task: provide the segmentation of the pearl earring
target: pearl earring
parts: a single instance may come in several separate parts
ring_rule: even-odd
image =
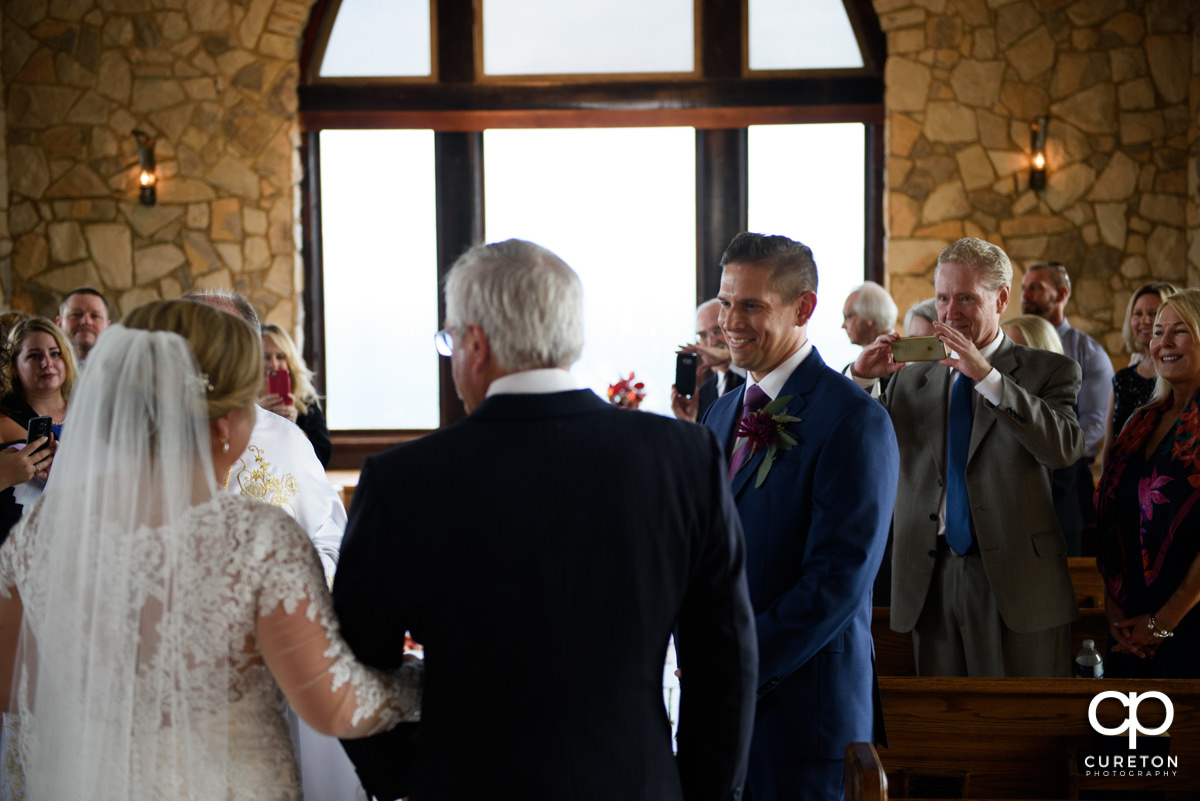
[[[222,438],[221,443],[222,441],[222,448],[223,452],[228,453],[230,450],[230,444],[227,439]]]

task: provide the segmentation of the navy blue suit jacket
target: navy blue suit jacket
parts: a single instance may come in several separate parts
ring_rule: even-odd
[[[884,552],[896,494],[899,457],[893,426],[885,410],[857,385],[826,366],[815,349],[788,378],[779,397],[791,396],[786,411],[802,421],[788,425],[799,444],[778,456],[761,488],[753,486],[764,454],[758,451],[733,478],[732,487],[746,538],[748,580],[759,642],[758,699],[752,751],[813,759],[842,759],[847,744],[856,741],[879,742],[882,734],[871,630],[872,586]],[[743,400],[745,388],[718,398],[703,421],[729,449]]]
[[[718,442],[700,426],[610,406],[588,390],[538,395],[491,396],[463,421],[365,461],[341,552],[333,594],[344,637],[363,662],[387,669],[400,664],[405,629],[425,646],[426,679],[412,784],[406,784],[385,736],[376,755],[358,748],[356,763],[370,791],[386,785],[385,798],[409,791],[413,800],[494,798],[671,801],[677,799],[730,799],[743,781],[752,723],[756,657],[753,622],[744,575],[744,545]],[[680,709],[679,756],[674,759],[662,692],[663,660],[673,626],[696,651]]]

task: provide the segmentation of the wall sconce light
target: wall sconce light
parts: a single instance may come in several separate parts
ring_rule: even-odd
[[[1046,157],[1045,152],[1047,116],[1041,115],[1033,122],[1031,128],[1031,149],[1032,163],[1029,180],[1030,189],[1043,189],[1046,184]]]
[[[138,145],[140,173],[139,172],[140,194],[140,201],[142,205],[152,206],[156,204],[156,163],[154,150],[155,138],[140,130],[133,130]]]

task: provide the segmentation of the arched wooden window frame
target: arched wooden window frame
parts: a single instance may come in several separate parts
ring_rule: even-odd
[[[318,391],[324,392],[324,327],[320,213],[319,132],[326,128],[434,130],[438,280],[466,248],[484,239],[482,131],[497,128],[690,126],[696,128],[696,301],[715,296],[719,281],[716,259],[732,236],[747,226],[747,126],[762,124],[855,122],[865,125],[865,277],[883,283],[883,148],[885,39],[870,0],[842,0],[861,48],[864,66],[858,69],[752,72],[747,68],[746,1],[695,0],[696,72],[682,75],[531,77],[481,75],[479,12],[473,0],[430,0],[432,75],[415,79],[325,79],[316,74],[341,0],[317,0],[307,28],[300,63],[299,112],[303,166],[302,207],[306,360],[317,373]],[[334,432],[336,467],[357,467],[364,456],[425,432],[418,431],[364,431]],[[453,388],[446,359],[440,367],[440,421],[444,426],[465,414]],[[438,320],[444,317],[443,299],[438,294]]]

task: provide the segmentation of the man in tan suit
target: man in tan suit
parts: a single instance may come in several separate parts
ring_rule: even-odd
[[[895,515],[891,623],[894,631],[912,631],[919,675],[1017,676],[1070,675],[1070,623],[1079,617],[1068,570],[1065,545],[1051,499],[1051,471],[1074,463],[1083,453],[1083,436],[1073,409],[1081,381],[1079,365],[1064,356],[1013,344],[1000,330],[1000,317],[1010,302],[1012,267],[1002,249],[978,239],[964,238],[940,253],[935,279],[938,319],[934,330],[950,354],[939,362],[895,363],[890,348],[898,334],[884,334],[865,349],[853,366],[854,378],[865,387],[885,375],[896,373],[882,399],[893,418],[901,456],[900,483]]]

